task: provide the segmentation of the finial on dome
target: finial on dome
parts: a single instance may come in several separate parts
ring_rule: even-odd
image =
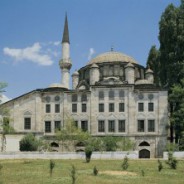
[[[114,50],[114,48],[112,44],[111,46],[111,52],[115,51]]]

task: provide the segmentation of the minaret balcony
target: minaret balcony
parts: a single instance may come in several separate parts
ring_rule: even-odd
[[[66,59],[61,59],[59,63],[61,69],[66,69],[70,70],[70,69],[72,65],[70,58]]]

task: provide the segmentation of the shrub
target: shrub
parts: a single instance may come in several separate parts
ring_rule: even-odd
[[[55,162],[52,160],[50,160],[50,166],[49,164],[50,170],[50,176],[52,177],[53,170],[55,166]]]
[[[123,160],[122,167],[123,170],[127,170],[129,165],[128,162],[128,157],[126,155]]]
[[[88,145],[85,147],[85,150],[86,162],[89,163],[91,159],[91,157],[93,150],[92,146]]]
[[[158,171],[160,172],[163,168],[162,162],[158,159]]]
[[[118,141],[116,137],[107,136],[102,139],[103,141],[104,147],[106,152],[107,151],[116,151],[118,147],[117,143]]]
[[[71,174],[70,175],[72,180],[72,184],[75,184],[76,182],[76,169],[74,165],[72,165]]]
[[[176,158],[173,157],[173,152],[168,152],[168,160],[166,162],[170,167],[172,169],[176,169],[177,167],[177,163],[178,163],[176,159]]]
[[[145,172],[142,168],[141,173],[141,175],[144,177],[145,176]]]
[[[26,135],[21,139],[20,144],[20,151],[37,151],[39,145],[39,141],[37,140],[33,134],[28,134]]]
[[[97,170],[96,166],[94,166],[93,171],[94,176],[97,176],[98,174],[98,168]]]

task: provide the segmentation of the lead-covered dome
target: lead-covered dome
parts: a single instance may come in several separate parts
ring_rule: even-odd
[[[88,62],[88,65],[96,63],[112,62],[128,62],[132,63],[137,64],[136,60],[133,58],[125,54],[118,52],[117,52],[112,51],[108,52],[101,54],[96,57],[92,59]]]

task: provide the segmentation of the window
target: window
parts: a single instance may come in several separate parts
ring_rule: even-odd
[[[81,129],[84,131],[88,131],[88,122],[86,121],[81,121]]]
[[[114,112],[114,103],[109,103],[109,112]]]
[[[121,90],[119,92],[119,98],[122,99],[124,98],[124,92],[125,91]]]
[[[86,94],[82,94],[81,99],[82,102],[87,101],[87,95]]]
[[[148,110],[149,112],[153,112],[154,110],[154,103],[150,102],[149,104],[148,102]]]
[[[72,102],[77,102],[78,97],[77,94],[73,94],[72,97]]]
[[[57,130],[61,130],[61,121],[55,121],[55,132]]]
[[[45,131],[46,133],[50,133],[51,131],[51,121],[45,121]]]
[[[148,120],[148,132],[155,132],[155,120]]]
[[[72,104],[72,112],[75,112],[73,113],[77,112],[77,104]]]
[[[59,113],[60,111],[60,104],[55,104],[55,113]]]
[[[138,103],[138,110],[139,112],[143,112],[144,110],[144,103]]]
[[[105,124],[104,120],[99,120],[98,123],[98,132],[105,132]]]
[[[109,120],[108,123],[108,131],[111,132],[115,132],[115,121],[113,120]]]
[[[86,104],[82,104],[82,112],[86,112],[87,111],[87,107]]]
[[[50,113],[51,111],[50,104],[46,104],[46,113]]]
[[[144,120],[138,120],[138,132],[144,132],[145,130],[144,124]]]
[[[24,129],[26,130],[30,130],[31,128],[31,118],[30,117],[28,118],[24,118]]]
[[[104,105],[105,104],[101,103],[99,105],[99,112],[104,112]]]
[[[119,120],[118,123],[118,131],[121,132],[125,132],[125,120]]]
[[[119,103],[119,112],[124,112],[124,103]]]
[[[104,92],[103,91],[99,91],[99,100],[104,100]]]
[[[110,100],[114,100],[114,91],[110,90],[109,93],[109,98]]]

